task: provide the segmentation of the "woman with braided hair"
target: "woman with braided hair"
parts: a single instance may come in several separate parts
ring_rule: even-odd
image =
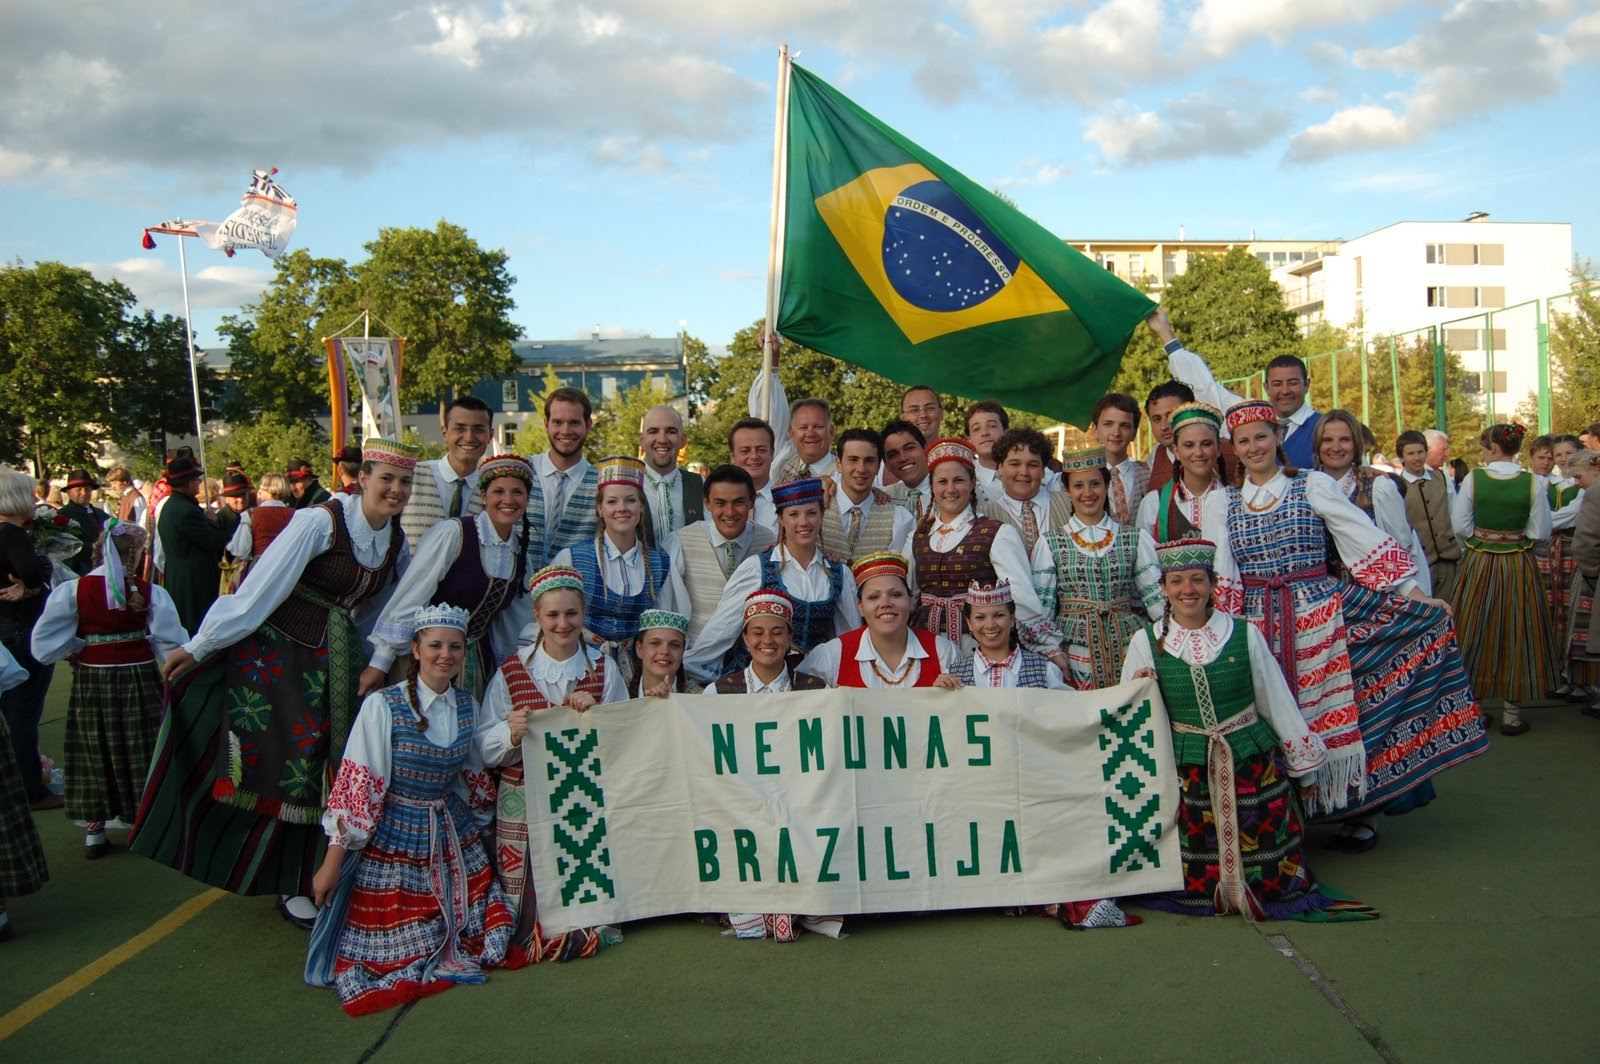
[[[363,696],[382,687],[395,661],[405,655],[411,642],[410,619],[425,605],[452,605],[470,611],[467,656],[459,686],[479,699],[498,662],[515,647],[518,634],[533,620],[525,582],[542,549],[527,512],[533,474],[531,466],[519,456],[507,455],[484,461],[475,474],[483,508],[475,514],[440,520],[421,534],[413,561],[372,629],[370,662],[360,678]]]
[[[585,580],[573,567],[553,565],[536,572],[530,580],[529,592],[538,632],[532,643],[507,656],[487,687],[475,739],[483,765],[500,770],[496,843],[497,868],[517,925],[504,965],[509,968],[592,957],[602,948],[622,941],[620,930],[609,926],[581,929],[546,937],[538,918],[536,886],[529,871],[527,809],[522,747],[533,713],[562,705],[582,713],[598,704],[628,700],[627,687],[615,660],[590,646],[584,636]]]
[[[1452,525],[1464,548],[1453,600],[1460,626],[1462,648],[1478,697],[1504,702],[1500,732],[1508,736],[1522,735],[1532,727],[1520,717],[1518,702],[1538,698],[1557,685],[1558,669],[1550,614],[1533,547],[1551,535],[1551,511],[1544,481],[1517,463],[1526,430],[1519,424],[1498,423],[1484,430],[1479,439],[1485,462],[1461,483],[1452,506]]]
[[[490,866],[481,833],[492,815],[493,790],[474,743],[477,703],[469,693],[451,685],[465,662],[470,611],[445,604],[417,608],[411,619],[410,662],[405,680],[367,696],[356,716],[321,823],[329,845],[312,885],[319,909],[304,976],[309,985],[336,988],[344,1010],[353,1017],[405,1005],[458,985],[484,983],[484,971],[503,962],[513,926],[513,913]]]
[[[110,518],[93,548],[93,567],[85,576],[55,586],[31,635],[33,657],[46,665],[69,657],[74,665],[66,726],[64,779],[67,817],[85,824],[85,856],[92,861],[107,853],[106,822],[119,819],[133,824],[162,719],[162,684],[158,663],[189,639],[166,590],[140,579],[148,535],[139,525]]]

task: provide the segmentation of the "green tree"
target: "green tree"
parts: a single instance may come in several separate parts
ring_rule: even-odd
[[[107,422],[108,434],[138,467],[145,469],[164,462],[167,434],[192,435],[196,425],[185,322],[171,315],[156,316],[147,310],[126,320],[111,360],[118,385],[110,391]],[[195,380],[199,388],[203,421],[218,417],[217,402],[222,385],[214,369],[201,361],[195,368]]]
[[[638,441],[640,423],[646,411],[655,406],[669,403],[674,397],[672,392],[656,383],[645,381],[632,388],[621,391],[613,397],[604,401],[595,411],[594,425],[589,436],[587,450],[592,456],[601,457],[614,455],[639,456]]]
[[[316,258],[299,248],[275,261],[273,281],[257,303],[240,308],[242,313],[225,317],[219,329],[229,349],[231,381],[224,404],[224,416],[236,423],[245,423],[269,412],[293,421],[327,414],[330,398],[324,337],[348,325],[358,312],[355,288],[349,267],[341,258]]]
[[[1178,334],[1187,347],[1204,357],[1218,380],[1236,379],[1260,372],[1274,356],[1301,353],[1302,343],[1293,314],[1286,309],[1280,287],[1272,280],[1267,266],[1240,247],[1223,254],[1191,257],[1187,271],[1173,279],[1161,295],[1161,303]],[[1141,403],[1152,387],[1171,378],[1166,357],[1150,329],[1136,329],[1111,389],[1134,395]]]
[[[311,462],[321,476],[327,477],[332,460],[326,460],[329,442],[320,422],[312,418],[286,416],[278,411],[267,411],[245,423],[236,424],[227,434],[210,441],[209,463],[219,468],[228,461],[239,461],[254,480],[264,473],[284,471],[292,459],[303,458]]]
[[[1577,435],[1600,417],[1600,297],[1594,292],[1585,292],[1552,304],[1549,327],[1551,425],[1554,432]],[[1530,427],[1539,424],[1537,395],[1531,393],[1516,410],[1517,419]],[[1593,264],[1586,262],[1573,274],[1573,288],[1580,291],[1595,283]]]
[[[525,457],[544,453],[549,447],[549,441],[544,426],[541,401],[539,411],[516,432],[513,442],[514,452]],[[552,366],[546,366],[541,382],[541,397],[565,385],[565,383]]]
[[[511,342],[521,336],[521,328],[511,321],[513,276],[508,272],[506,251],[482,249],[464,228],[441,220],[433,229],[385,228],[366,247],[369,257],[354,269],[361,303],[406,339],[402,402],[432,401],[466,391],[483,379],[504,377],[517,367]]]
[[[26,268],[19,262],[0,267],[0,388],[4,389],[7,411],[21,432],[0,434],[0,458],[13,462],[32,461],[35,475],[44,479],[51,471],[86,461],[91,454],[87,425],[104,413],[108,390],[103,380],[105,353],[115,342],[126,310],[133,302],[133,294],[120,284],[99,282],[87,271],[48,261]]]

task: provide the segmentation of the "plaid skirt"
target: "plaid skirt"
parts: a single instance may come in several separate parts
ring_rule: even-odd
[[[102,821],[120,818],[133,823],[155,748],[162,717],[162,681],[154,661],[145,664],[100,667],[78,666],[74,670],[65,731],[65,797],[67,817],[75,820]]]
[[[1567,627],[1571,610],[1572,587],[1577,570],[1577,562],[1570,550],[1570,542],[1564,534],[1558,532],[1534,549],[1548,604],[1555,643],[1558,648],[1565,647],[1567,640]]]
[[[1576,684],[1594,685],[1600,678],[1600,642],[1591,638],[1594,603],[1594,589],[1590,580],[1580,574],[1575,577],[1571,591],[1566,645],[1564,651],[1570,681]]]
[[[29,803],[5,722],[0,719],[0,900],[35,893],[49,879],[44,850],[30,811]]]
[[[1516,702],[1540,698],[1557,684],[1556,648],[1545,591],[1533,553],[1527,550],[1505,553],[1483,551],[1469,546],[1464,552],[1452,601],[1462,653],[1477,697]]]

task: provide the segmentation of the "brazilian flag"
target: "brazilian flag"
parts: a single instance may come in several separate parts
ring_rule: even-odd
[[[808,71],[792,65],[789,101],[786,209],[778,332],[792,341],[907,384],[920,383],[967,397],[987,398],[1081,426],[1115,375],[1131,333],[1154,308],[1154,302],[997,197],[891,129]]]

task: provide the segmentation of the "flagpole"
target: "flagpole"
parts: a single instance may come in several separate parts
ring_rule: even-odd
[[[788,97],[790,60],[786,42],[780,48],[776,98],[772,196],[769,238],[769,255],[765,326],[762,337],[763,349],[760,389],[763,418],[770,423],[772,419],[772,390],[770,382],[781,340],[776,330],[782,263],[782,247],[787,135]]]
[[[185,237],[179,236],[180,262],[180,273],[186,328],[186,334],[192,392],[196,421],[197,439],[196,448],[203,480],[206,474],[206,463],[203,434],[203,422],[199,390],[189,292],[187,281]],[[203,487],[209,490],[208,485],[203,483]]]

